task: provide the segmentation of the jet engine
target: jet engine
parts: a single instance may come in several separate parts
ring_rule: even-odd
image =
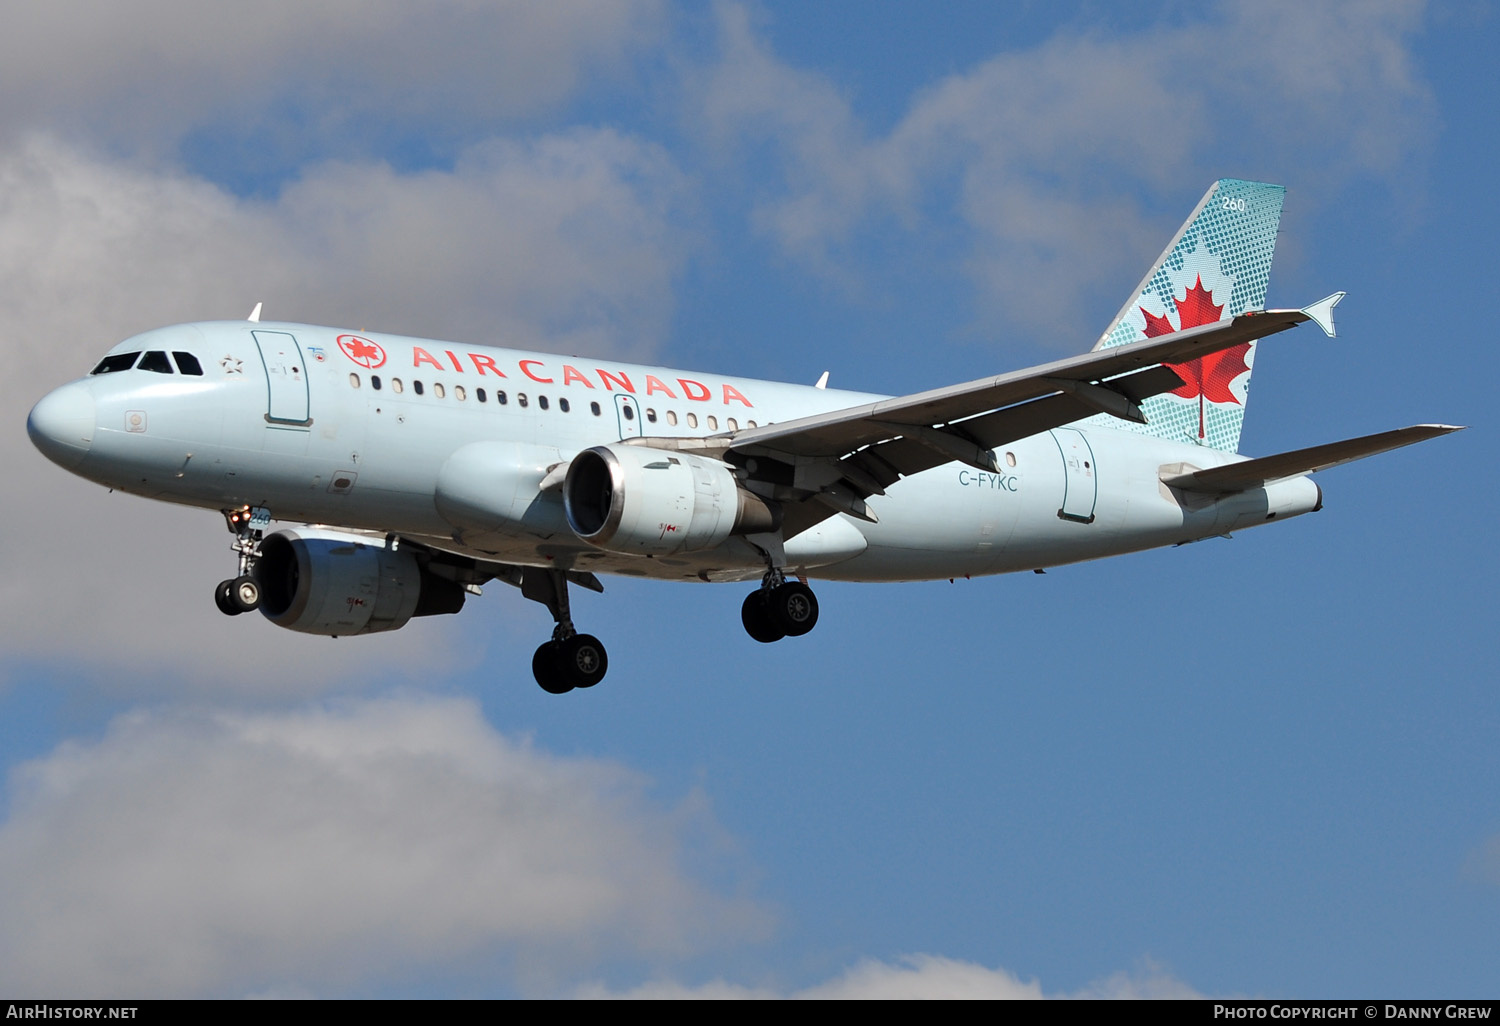
[[[570,462],[563,487],[565,511],[570,528],[585,542],[607,551],[630,554],[666,555],[712,549],[733,535],[775,530],[780,524],[780,510],[740,487],[728,464],[690,454],[615,443],[584,450]]]
[[[459,612],[466,594],[459,584],[433,574],[412,551],[390,548],[372,537],[312,529],[286,529],[263,538],[252,574],[261,588],[259,608],[273,624],[299,632],[333,636],[365,634],[399,629],[415,616]]]

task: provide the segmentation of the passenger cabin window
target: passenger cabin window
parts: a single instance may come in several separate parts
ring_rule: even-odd
[[[497,390],[495,394],[495,402],[499,405],[506,405],[508,401],[507,393],[502,390]]]
[[[463,385],[454,386],[454,396],[457,401],[466,401],[466,391]]]
[[[543,411],[549,408],[548,396],[542,395],[537,398],[538,405]]]
[[[594,416],[601,416],[601,408],[599,402],[591,402],[590,407],[591,411]]]
[[[646,417],[647,421],[653,424],[657,422],[657,415],[654,408],[647,408],[646,413]]]
[[[736,419],[731,417],[732,418],[727,418],[727,429],[730,431],[738,431],[738,425]]]
[[[400,394],[403,392],[404,388],[403,382],[398,378],[393,378],[391,383],[393,392]]]
[[[709,430],[717,430],[717,418],[710,414],[707,418],[707,426]]]
[[[381,390],[382,385],[381,378],[377,375],[372,375],[370,379],[371,388],[376,391]]]
[[[424,388],[423,383],[419,380],[414,380],[412,386],[414,393],[419,396],[424,394]]]
[[[517,398],[518,405],[524,408],[528,405],[528,400],[525,393],[518,393]]]
[[[349,381],[351,388],[356,389],[360,388],[361,384],[359,374],[351,372],[349,376]]]
[[[568,399],[564,397],[560,397],[558,401],[558,406],[560,411],[566,413],[570,411],[570,403]]]
[[[487,402],[487,396],[484,388],[476,388],[475,393],[478,402],[483,403]]]
[[[634,421],[635,415],[633,407],[627,404],[622,407],[623,415],[627,421]]]
[[[675,411],[668,410],[666,413],[666,419],[669,426],[676,426],[678,422],[678,416]]]
[[[690,412],[686,415],[688,427],[696,429],[698,426],[698,419],[696,413]]]
[[[433,388],[433,393],[435,397],[440,399],[445,397],[445,390],[443,384],[439,383],[434,383]]]
[[[197,376],[202,376],[203,372],[200,362],[193,354],[174,350],[173,355],[180,373],[184,375]]]
[[[127,370],[133,366],[140,355],[140,351],[118,354],[105,357],[96,367],[92,373],[95,375],[112,373]]]
[[[174,371],[164,351],[149,351],[144,354],[138,366],[138,369],[165,374],[173,374]]]

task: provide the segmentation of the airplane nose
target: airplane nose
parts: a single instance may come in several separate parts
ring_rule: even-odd
[[[28,418],[28,433],[35,447],[56,464],[71,470],[81,464],[92,444],[96,421],[94,397],[85,382],[74,382],[56,389],[44,397],[33,407]]]

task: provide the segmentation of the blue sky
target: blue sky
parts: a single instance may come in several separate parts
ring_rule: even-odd
[[[1496,148],[1495,17],[1488,5],[1342,4],[853,4],[265,4],[249,19],[153,0],[119,16],[52,4],[16,17],[0,43],[0,327],[9,486],[0,498],[0,992],[56,995],[1067,995],[1484,996],[1500,985],[1500,778],[1487,385]],[[267,306],[267,317],[636,359],[894,393],[951,383],[1087,349],[1211,180],[1226,175],[1288,186],[1270,303],[1294,307],[1343,288],[1338,340],[1293,331],[1262,346],[1241,449],[1253,456],[1423,421],[1471,424],[1469,431],[1320,475],[1327,508],[1281,527],[1037,575],[912,585],[821,585],[818,631],[770,648],[746,639],[737,621],[742,589],[617,582],[575,601],[575,618],[611,646],[606,684],[559,700],[535,688],[528,657],[550,628],[545,611],[498,584],[461,614],[371,639],[311,639],[215,611],[208,593],[233,565],[218,518],[117,495],[69,477],[29,448],[23,419],[33,401],[135,330]]]

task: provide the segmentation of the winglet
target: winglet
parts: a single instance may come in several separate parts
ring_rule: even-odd
[[[247,319],[250,322],[259,322],[262,308],[262,302],[257,302]]]
[[[1329,338],[1336,337],[1336,332],[1333,317],[1333,310],[1345,296],[1345,292],[1339,291],[1305,308],[1300,311],[1320,327]]]
[[[815,384],[814,388],[822,389],[826,389],[829,378],[830,372],[825,370]]]

